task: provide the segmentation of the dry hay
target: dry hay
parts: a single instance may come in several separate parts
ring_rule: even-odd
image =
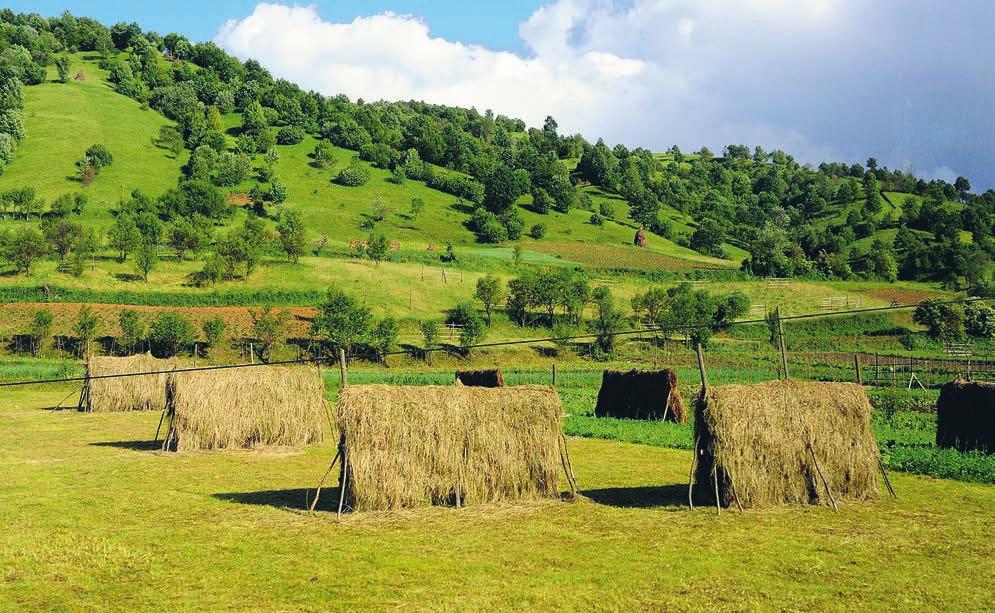
[[[431,504],[460,506],[488,502],[559,497],[558,478],[561,468],[562,406],[554,388],[546,386],[522,386],[493,389],[458,385],[403,387],[380,385],[347,386],[338,397],[338,422],[346,464],[346,504],[355,511],[391,510]]]
[[[781,504],[826,504],[843,499],[869,499],[877,496],[876,473],[880,454],[871,431],[871,407],[862,387],[856,384],[785,381],[773,381],[752,385],[728,385],[708,388],[706,394],[695,399],[697,448],[696,493],[706,495],[714,501],[715,483],[712,472],[717,476],[721,504],[728,506],[736,501],[744,507],[763,507]],[[827,496],[820,472],[827,482],[832,496]]]
[[[477,370],[457,371],[455,374],[455,380],[464,386],[493,388],[500,387],[504,387],[503,375],[500,369],[491,369],[489,370]]]
[[[629,371],[605,370],[601,387],[599,391],[595,412],[596,417],[656,420],[664,419],[678,423],[687,423],[687,418],[683,402],[678,390],[678,380],[676,372],[671,369],[652,371],[643,371],[635,369]]]
[[[328,406],[324,396],[324,385],[316,370],[308,367],[258,367],[213,371],[176,373],[170,376],[167,387],[167,408],[169,423],[163,449],[174,451],[207,450],[269,446],[302,447],[322,440],[328,420]]]
[[[166,385],[169,374],[148,375],[106,378],[96,378],[103,376],[134,373],[170,371],[177,367],[175,360],[160,360],[147,353],[126,357],[92,357],[85,362],[86,378],[80,404],[80,410],[92,412],[112,412],[162,410],[166,405]]]
[[[80,81],[85,81],[86,77],[84,72],[81,68],[77,73],[75,77],[75,80]]]
[[[968,382],[957,380],[946,384],[942,387],[937,405],[937,426],[936,443],[938,447],[951,448],[963,451],[979,450],[986,453],[995,453],[995,384],[982,382]]]
[[[634,245],[638,247],[648,247],[648,239],[646,233],[644,229],[640,228],[635,235],[634,241]]]

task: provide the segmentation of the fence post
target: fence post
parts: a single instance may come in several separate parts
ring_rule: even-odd
[[[875,353],[875,385],[880,385],[880,374],[879,355],[876,351]]]
[[[858,354],[855,353],[853,356],[854,365],[855,369],[856,382],[862,386],[862,381],[861,368]]]
[[[789,374],[783,323],[780,314],[779,306],[775,310],[775,315],[777,319],[777,325],[781,359],[782,372],[785,380],[789,379]]]
[[[552,385],[554,388],[557,384],[557,368],[555,363],[553,363],[552,366],[552,373],[551,371],[552,379]]]
[[[704,361],[702,350],[700,342],[696,342],[696,351],[697,361],[701,379],[703,393],[707,392],[708,385]]]
[[[345,353],[344,348],[340,348],[339,351],[340,382],[343,389],[347,384],[347,369],[346,364]]]

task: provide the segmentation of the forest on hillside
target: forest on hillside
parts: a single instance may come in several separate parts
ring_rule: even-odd
[[[663,154],[561,134],[552,116],[539,128],[528,128],[523,121],[494,113],[414,101],[353,101],[342,95],[328,97],[274,77],[256,60],[240,61],[212,43],[193,43],[180,34],[161,35],[129,22],[107,27],[92,19],[65,14],[51,18],[0,10],[0,164],[10,164],[25,137],[23,89],[45,81],[51,65],[62,83],[71,80],[67,53],[95,53],[117,92],[143,103],[176,123],[162,128],[158,142],[176,153],[190,152],[178,185],[160,194],[133,193],[119,203],[114,224],[101,236],[71,220],[87,205],[83,190],[43,203],[25,176],[22,187],[0,193],[0,214],[41,219],[40,227],[2,232],[3,252],[13,267],[29,271],[32,261],[54,253],[71,270],[103,242],[123,259],[133,254],[150,265],[160,244],[174,248],[181,260],[186,253],[207,253],[201,278],[212,282],[251,274],[267,236],[267,219],[275,220],[281,248],[294,261],[308,250],[301,216],[279,206],[293,196],[292,187],[273,172],[280,145],[300,144],[307,135],[319,139],[309,162],[316,167],[332,166],[332,145],[356,153],[334,174],[335,183],[358,187],[370,179],[367,164],[389,171],[393,182],[417,181],[461,200],[471,210],[467,224],[483,244],[517,241],[526,230],[520,208],[539,213],[590,210],[590,224],[600,224],[611,211],[593,203],[586,185],[625,199],[633,224],[711,257],[729,257],[723,245],[733,245],[748,252],[741,269],[759,277],[787,277],[939,280],[956,289],[989,294],[995,190],[974,194],[967,179],[926,181],[868,158],[865,165],[827,162],[814,166],[800,163],[783,151],[729,144],[718,156],[704,147],[690,154],[675,146]],[[255,217],[217,237],[211,227],[233,214],[225,198],[228,189],[247,180],[255,162],[262,168],[249,195]],[[76,161],[83,187],[114,161],[113,152],[97,142]],[[675,210],[694,220],[691,232],[676,230],[661,210]],[[226,128],[223,117],[236,113],[242,118],[238,128]]]

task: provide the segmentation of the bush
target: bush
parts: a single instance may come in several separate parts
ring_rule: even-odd
[[[900,412],[931,412],[935,410],[938,395],[937,391],[910,390],[898,388],[881,388],[879,389],[869,389],[867,394],[874,408],[881,411],[890,416]]]
[[[177,312],[167,311],[159,314],[153,321],[150,327],[149,338],[152,344],[160,351],[168,356],[176,355],[194,340],[194,327],[188,318]]]
[[[484,188],[483,184],[468,177],[452,174],[430,174],[426,180],[426,184],[432,188],[458,197],[479,204],[483,203],[484,193]]]
[[[592,225],[599,226],[603,226],[605,222],[604,217],[597,213],[592,213],[589,220]]]
[[[305,135],[304,130],[297,126],[293,125],[280,129],[276,136],[276,143],[282,145],[296,145],[303,141]]]
[[[502,242],[508,239],[508,233],[506,228],[495,214],[481,207],[475,210],[470,221],[470,229],[476,234],[479,241],[485,243],[497,243]]]
[[[353,187],[361,186],[367,183],[370,177],[370,173],[368,169],[360,165],[354,165],[340,171],[336,177],[335,182],[342,186]]]
[[[543,238],[546,234],[547,230],[545,224],[538,223],[531,226],[529,234],[533,239],[539,240]]]

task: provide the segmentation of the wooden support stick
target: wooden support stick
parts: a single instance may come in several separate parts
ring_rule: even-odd
[[[318,502],[323,484],[337,462],[341,454],[341,449],[339,449],[333,459],[317,486],[315,496],[313,500],[310,504],[307,511],[312,514]]]
[[[571,498],[574,499],[577,497],[578,491],[575,475],[572,469],[572,464],[570,460],[568,448],[565,436],[561,432],[560,439],[562,447],[561,456],[561,461],[563,464],[565,472],[571,491]]]
[[[693,510],[693,493],[694,475],[698,454],[698,446],[700,437],[696,436],[693,451],[692,461],[689,478],[688,500],[690,509]]]
[[[832,494],[827,480],[822,472],[815,455],[813,445],[809,443],[808,447],[817,472],[823,483],[826,492],[834,510],[839,510]]]
[[[707,378],[702,350],[700,342],[699,341],[696,345],[697,360],[702,384],[702,389],[703,393],[707,391],[708,385]]]
[[[786,380],[790,378],[788,366],[785,338],[783,324],[778,306],[775,310],[775,313],[777,320],[779,344],[781,356],[781,365],[784,378]]]
[[[340,475],[340,496],[337,513],[337,517],[340,518],[343,510],[345,498],[345,491],[347,487],[348,473],[348,459],[343,446],[341,451],[342,459],[342,469]]]
[[[164,409],[161,414],[158,426],[155,435],[154,442],[157,443],[160,430],[166,413],[166,410]]]
[[[862,385],[862,381],[861,368],[858,355],[854,353],[853,359],[855,370],[856,382]]]
[[[551,379],[552,377],[552,385],[554,388],[557,384],[557,367],[555,363],[552,366]]]
[[[727,473],[727,476],[729,479],[734,499],[740,511],[741,512],[745,511],[741,503],[733,480],[731,474]]]
[[[887,488],[892,498],[898,499],[894,491],[880,456],[878,458],[878,464],[883,477]]]
[[[721,502],[719,492],[719,488],[717,474],[717,466],[713,463],[713,479],[715,494],[715,501],[718,514],[721,514]]]
[[[340,383],[343,388],[347,385],[347,369],[346,364],[345,353],[344,348],[340,348],[339,351]]]

